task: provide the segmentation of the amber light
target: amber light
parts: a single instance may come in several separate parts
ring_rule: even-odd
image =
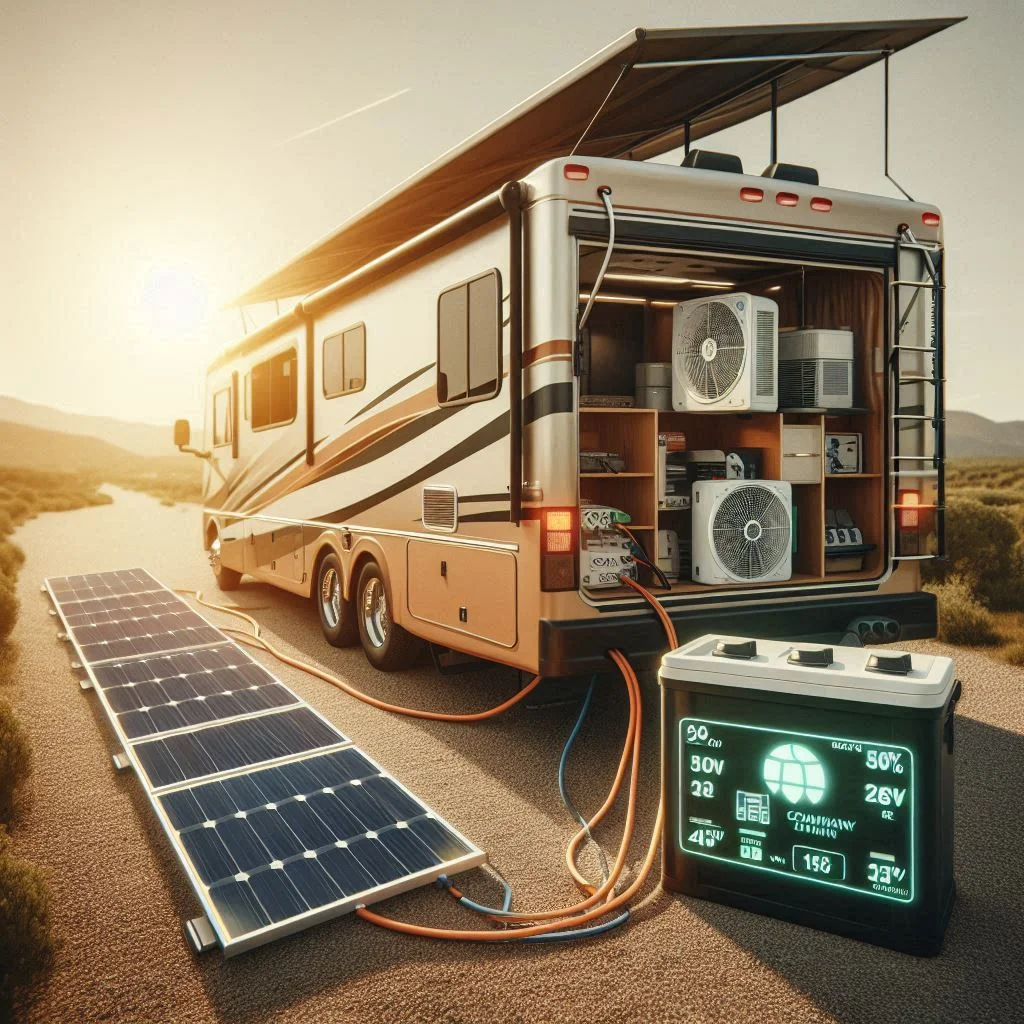
[[[546,527],[548,531],[572,531],[572,514],[571,510],[566,509],[564,510],[548,510],[546,513]]]
[[[901,530],[913,531],[918,529],[920,525],[920,513],[917,508],[921,503],[921,496],[918,490],[901,490],[898,494],[898,499]]]
[[[778,205],[790,207],[794,207],[798,205],[799,197],[797,194],[788,192],[779,192],[776,196],[776,201]]]
[[[758,203],[763,201],[764,197],[764,193],[762,189],[753,187],[743,187],[740,191],[740,197],[744,202]]]
[[[579,541],[576,510],[571,508],[545,509],[541,514],[541,588],[545,591],[554,591],[575,589],[578,581],[577,568]]]
[[[574,163],[565,165],[563,173],[566,180],[581,181],[586,181],[589,177],[589,166]]]
[[[935,227],[940,224],[940,217],[938,213],[931,211],[927,211],[922,214],[922,222],[924,226]]]
[[[817,212],[830,212],[833,204],[831,200],[823,197],[813,197],[810,203],[811,209]]]

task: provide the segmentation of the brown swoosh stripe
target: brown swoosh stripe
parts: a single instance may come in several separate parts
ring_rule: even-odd
[[[571,341],[564,339],[556,339],[537,345],[523,353],[523,364],[524,368],[535,363],[552,356],[571,356],[572,348]]]

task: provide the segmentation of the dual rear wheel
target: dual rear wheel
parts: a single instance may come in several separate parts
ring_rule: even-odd
[[[343,594],[341,565],[337,555],[329,551],[318,563],[315,598],[323,633],[328,642],[337,647],[349,647],[360,641],[368,661],[380,671],[393,671],[408,667],[416,660],[422,647],[421,641],[393,621],[387,582],[377,562],[372,560],[365,562],[360,570],[352,596],[347,601]]]

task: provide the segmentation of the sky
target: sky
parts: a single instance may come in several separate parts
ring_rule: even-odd
[[[1018,336],[1016,248],[1024,235],[1018,174],[1024,162],[1023,4],[1016,0],[821,2],[726,0],[718,3],[519,0],[513,10],[498,4],[383,2],[361,4],[324,0],[148,3],[143,0],[75,2],[0,0],[0,393],[79,412],[166,424],[180,415],[201,419],[202,372],[216,350],[243,332],[238,310],[225,308],[233,297],[432,159],[634,26],[671,27],[968,15],[969,21],[892,58],[892,173],[911,194],[942,209],[947,247],[947,404],[1001,420],[1024,418],[1024,349]],[[823,184],[884,195],[897,194],[882,176],[881,65],[779,110],[780,159],[817,166]],[[740,154],[748,171],[767,165],[768,119],[759,118],[702,144]]]

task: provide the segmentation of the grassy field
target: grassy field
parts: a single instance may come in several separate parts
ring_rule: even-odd
[[[993,459],[955,459],[948,464],[946,529],[947,559],[941,563],[924,563],[928,587],[940,597],[940,638],[965,646],[988,647],[1013,664],[1024,665],[1024,460],[1011,458]]]

